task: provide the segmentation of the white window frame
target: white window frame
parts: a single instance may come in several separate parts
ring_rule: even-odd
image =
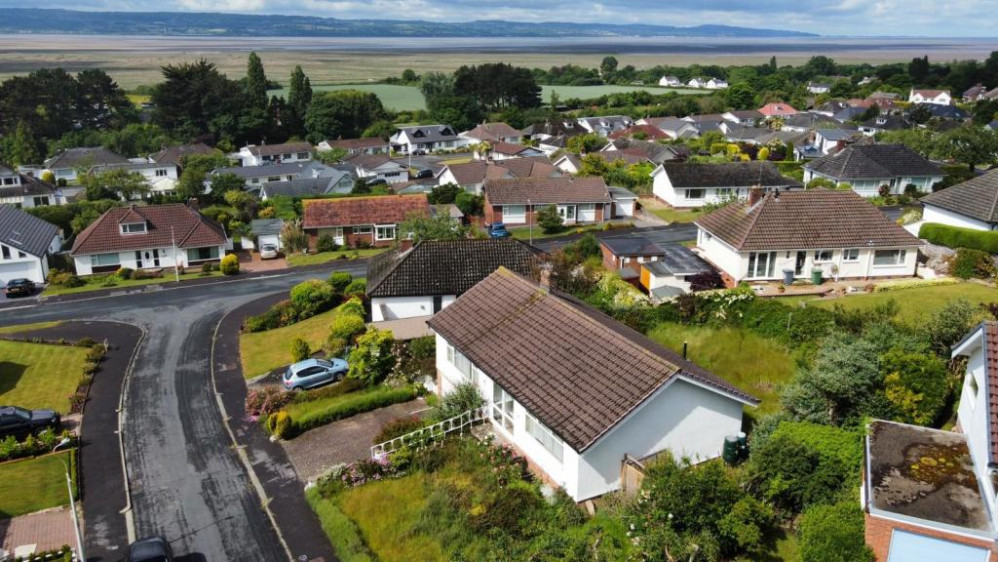
[[[559,438],[547,427],[536,419],[538,418],[526,412],[525,421],[525,426],[526,432],[530,435],[547,451],[560,463],[563,462],[564,450],[564,442]]]
[[[493,390],[490,404],[491,408],[491,417],[494,425],[498,426],[511,435],[514,433],[514,417],[515,401],[511,395],[503,389],[500,385],[493,383]]]
[[[684,195],[685,199],[690,200],[702,200],[706,198],[706,188],[688,188],[684,190]],[[694,196],[692,195],[699,192],[699,196]]]
[[[91,267],[120,266],[121,262],[119,253],[105,253],[103,254],[93,254],[90,256],[91,260]],[[107,256],[114,256],[114,262],[109,261],[106,263],[101,263],[101,258]]]
[[[776,252],[749,252],[749,266],[747,278],[756,279],[770,278],[774,276],[775,267]],[[759,267],[759,256],[767,256],[767,265],[762,275],[758,275]]]
[[[558,215],[564,220],[572,221],[576,220],[577,216],[577,205],[558,205],[557,207]]]
[[[375,241],[386,241],[395,240],[397,235],[397,225],[393,224],[389,225],[375,225],[375,231],[374,229],[375,237]],[[386,231],[390,229],[391,233],[391,236],[383,236],[383,231]]]
[[[847,248],[842,251],[842,262],[859,262],[859,248]]]
[[[834,250],[814,250],[814,262],[817,263],[829,262],[833,261],[834,257]]]
[[[503,205],[502,210],[503,222],[513,223],[526,222],[527,214],[527,205]],[[513,213],[510,209],[520,209],[520,213]],[[517,220],[510,220],[515,219]]]
[[[352,227],[352,233],[356,235],[369,235],[373,234],[373,226],[369,225],[365,226],[356,226]]]
[[[136,234],[143,234],[147,232],[147,226],[145,222],[139,223],[123,223],[120,225],[121,233],[125,235]],[[140,225],[141,229],[135,230],[131,227],[135,227]]]
[[[168,175],[168,171],[165,169],[156,169],[155,172],[155,176],[158,177],[165,177]]]
[[[907,249],[893,249],[891,250],[875,250],[872,263],[873,267],[896,267],[904,264],[906,260]],[[878,254],[894,254],[894,257],[890,263],[886,263],[882,261],[878,264]]]

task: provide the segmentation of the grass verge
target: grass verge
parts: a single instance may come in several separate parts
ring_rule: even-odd
[[[176,277],[173,272],[164,270],[163,276],[158,278],[140,279],[121,279],[112,274],[87,276],[81,277],[87,284],[77,287],[47,286],[42,296],[49,296],[80,293],[104,289],[123,289],[154,284],[171,284],[176,282]],[[179,276],[180,281],[223,276],[220,272],[215,271],[208,275],[200,273],[186,273]],[[114,285],[106,284],[109,278]]]
[[[297,267],[322,264],[341,259],[345,259],[349,260],[370,258],[388,250],[390,248],[370,248],[368,249],[327,252],[316,253],[312,254],[299,254],[287,255],[286,260],[289,267]]]
[[[0,341],[0,404],[19,406],[32,409],[52,409],[64,414],[69,411],[69,396],[76,390],[83,372],[88,349],[70,346],[7,341]]]
[[[532,230],[532,238],[535,240],[596,231],[600,229],[600,225],[567,226],[557,232],[545,233],[541,227],[535,225]],[[522,240],[529,240],[531,237],[531,231],[530,227],[516,227],[508,229],[514,238]]]
[[[64,462],[69,463],[73,480],[74,496],[78,493],[74,467],[75,463],[75,451],[67,451],[29,459],[17,460],[0,464],[0,519],[9,518],[50,508],[68,505],[69,499],[66,487]]]
[[[14,334],[29,331],[40,330],[55,327],[62,323],[57,321],[53,321],[51,322],[42,322],[0,327],[0,334]]]
[[[377,386],[327,398],[290,404],[286,409],[292,420],[292,434],[297,435],[313,428],[355,415],[390,405],[415,399],[418,395],[416,389],[412,387],[393,388],[385,386]]]
[[[648,335],[654,340],[681,354],[684,342],[688,343],[688,358],[698,364],[763,401],[757,410],[762,414],[779,410],[779,391],[782,385],[790,380],[794,371],[794,361],[788,348],[777,341],[757,335],[745,329],[727,327],[718,329],[704,326],[688,326],[672,323],[663,323],[652,329]]]
[[[329,335],[330,325],[335,314],[334,309],[288,326],[256,333],[242,333],[239,338],[240,358],[244,377],[248,379],[268,373],[291,362],[291,342],[296,338],[301,338],[308,342],[311,349],[317,349],[325,343]]]
[[[688,223],[694,221],[703,215],[703,213],[691,210],[675,209],[667,207],[653,208],[647,210],[659,218],[669,223]]]
[[[335,553],[342,562],[372,562],[374,559],[361,536],[356,524],[340,510],[333,500],[324,498],[319,494],[318,490],[313,488],[306,492],[306,498],[311,507],[318,517],[323,530],[331,542]]]

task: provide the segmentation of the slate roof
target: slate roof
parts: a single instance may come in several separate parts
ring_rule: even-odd
[[[693,363],[572,297],[542,287],[502,267],[478,284],[428,321],[428,325],[462,353],[575,451],[584,452],[619,424],[666,383],[678,376],[686,377],[745,403],[758,404],[757,400]]]
[[[250,223],[250,233],[257,236],[264,235],[279,235],[284,225],[284,220],[279,218],[272,218],[270,219],[253,219]]]
[[[31,176],[25,175],[20,175],[20,185],[10,186],[0,186],[0,198],[51,195],[54,193],[54,187],[49,184]]]
[[[242,166],[219,168],[213,171],[213,175],[228,174],[234,174],[244,179],[248,179],[260,177],[292,175],[293,174],[299,174],[314,167],[323,166],[314,161],[307,161],[303,162],[289,162],[256,166]]]
[[[405,127],[399,128],[399,133],[406,133],[407,137],[413,142],[418,143],[427,143],[454,140],[459,137],[450,126],[437,124],[435,125],[426,125]]]
[[[255,145],[246,147],[250,153],[256,156],[276,156],[284,154],[293,154],[303,152],[311,152],[313,148],[311,144],[306,142],[293,142],[289,143],[269,145]]]
[[[661,170],[668,174],[669,180],[675,188],[726,187],[781,187],[794,188],[803,186],[797,180],[783,176],[775,165],[769,162],[755,162],[710,163],[664,162],[653,174]]]
[[[376,154],[356,153],[344,158],[343,161],[359,169],[363,169],[373,171],[385,165],[390,165],[395,168],[405,168],[401,164],[397,163],[386,155],[380,154]]]
[[[751,119],[760,119],[765,116],[759,111],[754,109],[750,109],[748,110],[735,110],[727,112],[726,114],[730,114],[740,120]]]
[[[685,126],[690,124],[690,121],[689,121],[675,117],[653,117],[651,118],[646,118],[645,121],[659,129],[665,131],[677,131]]]
[[[478,140],[492,142],[500,141],[505,138],[521,136],[521,132],[506,123],[500,122],[494,123],[483,123],[468,131],[461,134],[461,136]]]
[[[368,284],[367,293],[369,297],[393,297],[435,295],[461,295],[494,272],[501,266],[524,276],[531,275],[541,251],[520,240],[508,239],[467,239],[439,241],[423,241],[405,250],[398,248],[380,255],[369,262],[367,274]]]
[[[808,189],[782,192],[768,192],[754,205],[750,206],[747,200],[734,203],[699,218],[694,223],[739,251],[881,247],[891,248],[921,246],[920,241],[882,213],[878,208],[851,190]]]
[[[150,248],[172,247],[174,240],[178,248],[187,248],[224,245],[227,241],[223,227],[185,204],[179,203],[159,205],[118,207],[108,210],[77,236],[70,255],[87,255]],[[147,233],[121,234],[120,223],[146,221]]]
[[[945,175],[938,166],[904,145],[898,144],[881,144],[861,145],[853,144],[836,153],[806,163],[804,168],[838,180],[891,178],[901,176],[940,176]]]
[[[412,195],[393,195],[304,200],[303,228],[309,229],[361,225],[384,224],[399,224],[411,213],[421,213],[429,216],[429,204],[425,194],[414,194]]]
[[[897,115],[881,115],[863,122],[861,125],[867,128],[881,130],[897,130],[908,129],[912,127],[912,123],[908,121],[905,117]]]
[[[75,168],[83,164],[88,164],[88,167],[107,164],[112,164],[129,163],[128,159],[122,156],[112,152],[102,147],[79,147],[64,150],[55,156],[45,161],[44,165],[48,170],[69,169]]]
[[[863,114],[866,110],[866,108],[849,106],[834,114],[833,119],[842,122],[849,121]]]
[[[988,223],[998,223],[998,168],[984,174],[925,196],[920,201],[924,204],[930,205],[944,209]]]
[[[511,204],[526,204],[529,198],[532,204],[587,203],[609,203],[611,200],[607,186],[601,177],[562,177],[548,178],[531,177],[527,178],[486,180],[483,189],[489,203],[494,205]]]
[[[40,258],[44,256],[53,240],[59,231],[58,227],[19,209],[11,205],[0,205],[0,242],[11,247]]]
[[[195,155],[205,155],[216,154],[216,150],[203,143],[196,143],[192,144],[167,147],[155,153],[149,155],[149,159],[159,164],[171,164],[177,166],[181,166],[181,161],[184,156]]]
[[[261,190],[266,192],[267,197],[284,196],[295,198],[313,197],[327,194],[335,183],[341,180],[344,176],[352,177],[349,173],[337,170],[335,175],[312,178],[300,178],[292,180],[269,182],[261,186]]]
[[[374,137],[370,138],[348,139],[341,139],[330,141],[326,142],[332,149],[359,150],[373,148],[387,148],[389,143],[381,138]]]

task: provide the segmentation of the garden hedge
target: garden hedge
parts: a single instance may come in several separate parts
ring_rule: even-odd
[[[292,419],[292,428],[291,435],[296,435],[317,427],[342,419],[390,405],[415,399],[419,394],[418,388],[413,386],[398,388],[379,388],[375,390],[362,392],[336,403],[325,409],[309,412],[298,419]]]
[[[966,248],[984,251],[993,254],[998,253],[998,231],[984,231],[967,228],[949,226],[937,223],[926,223],[919,229],[919,238],[925,239],[931,243],[952,248]]]

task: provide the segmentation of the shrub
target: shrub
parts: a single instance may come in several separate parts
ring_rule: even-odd
[[[292,362],[296,363],[309,358],[312,353],[308,342],[301,338],[294,338],[291,343],[291,348]]]
[[[690,290],[694,292],[724,288],[724,282],[721,276],[718,272],[712,270],[710,271],[689,276],[688,280],[690,283]]]
[[[416,415],[411,417],[399,418],[388,422],[384,424],[378,434],[373,439],[372,444],[376,445],[415,431],[424,427],[427,424]]]
[[[267,387],[260,390],[254,390],[249,392],[245,401],[245,405],[246,413],[251,416],[258,417],[268,416],[273,413],[277,412],[290,402],[292,394],[284,391],[277,387]]]
[[[243,327],[244,331],[249,332],[258,332],[273,329],[292,324],[297,320],[298,312],[294,305],[288,299],[277,303],[261,315],[248,317],[244,322]]]
[[[484,404],[484,400],[481,396],[477,387],[472,383],[467,382],[456,385],[452,391],[446,394],[441,398],[440,402],[431,414],[432,419],[440,421],[457,416],[467,411],[480,407]]]
[[[967,248],[959,248],[956,252],[949,260],[949,271],[951,275],[963,279],[977,278],[986,279],[995,275],[995,266],[991,255],[984,251]]]
[[[49,284],[69,288],[82,287],[87,283],[83,279],[72,273],[58,270],[50,270],[47,280]]]
[[[418,395],[418,388],[411,387],[396,388],[380,387],[368,392],[360,393],[348,397],[324,409],[312,411],[292,421],[293,434],[299,434],[310,429],[324,425],[342,419],[390,405],[415,399]]]
[[[939,418],[947,402],[950,389],[946,365],[942,359],[930,353],[909,353],[902,349],[896,348],[881,356],[881,370],[885,377],[885,394],[888,401],[897,409],[897,421],[922,425],[932,424]]]
[[[301,403],[324,399],[332,398],[358,390],[364,387],[363,383],[355,379],[343,379],[341,382],[316,389],[300,391],[296,393],[291,394],[290,402],[295,403]]]
[[[104,358],[105,352],[103,346],[99,346],[95,345],[88,351],[86,357],[86,361],[92,363],[98,363]]]
[[[560,231],[563,227],[563,219],[559,215],[556,205],[550,205],[536,212],[536,219],[537,223],[545,233],[552,233]]]
[[[342,295],[347,286],[349,285],[353,279],[352,274],[345,272],[334,272],[329,277],[328,282],[336,294]]]
[[[213,270],[213,264],[209,262],[206,262],[202,264],[201,269],[201,273],[204,275],[210,274]]]
[[[952,248],[966,248],[984,251],[993,254],[998,253],[998,231],[984,231],[967,228],[956,227],[935,223],[927,223],[922,225],[919,231],[919,238],[923,238],[931,243]]]
[[[350,313],[344,314],[338,312],[331,325],[330,332],[330,337],[336,339],[341,339],[347,342],[352,341],[355,336],[365,331],[366,327],[364,320],[361,316]]]
[[[228,254],[221,259],[220,266],[221,272],[225,275],[235,275],[239,273],[240,269],[238,258],[235,254]]]
[[[292,420],[289,414],[283,410],[270,414],[267,419],[267,427],[270,433],[281,439],[284,439],[290,436],[290,431],[292,427]]]
[[[873,554],[866,545],[864,533],[864,515],[857,502],[852,500],[829,505],[817,505],[807,510],[800,519],[799,538],[800,559],[810,562],[873,562]]]
[[[915,279],[892,281],[877,284],[873,292],[886,292],[905,289],[952,285],[957,284],[959,281],[949,278],[939,278],[929,280]]]
[[[363,317],[365,314],[365,309],[363,303],[359,297],[353,297],[340,304],[336,309],[336,314],[354,314]]]
[[[342,357],[347,347],[348,343],[345,339],[333,337],[332,336],[328,338],[326,345],[326,351],[330,357]]]
[[[332,307],[334,296],[332,287],[328,284],[316,279],[304,281],[293,287],[290,293],[291,300],[298,312],[298,319],[305,319],[327,310]]]
[[[129,279],[133,276],[134,270],[129,268],[122,267],[117,270],[116,275],[120,278],[125,280]]]
[[[385,379],[396,365],[396,358],[392,353],[394,339],[391,331],[374,329],[373,328],[357,339],[355,348],[350,352],[348,377],[362,380],[368,384],[376,384]]]
[[[343,294],[347,296],[363,298],[366,292],[367,286],[367,281],[363,278],[352,280],[344,289]]]
[[[316,248],[318,252],[332,252],[337,250],[338,246],[335,242],[332,236],[327,234],[319,237],[317,241],[317,245]]]

